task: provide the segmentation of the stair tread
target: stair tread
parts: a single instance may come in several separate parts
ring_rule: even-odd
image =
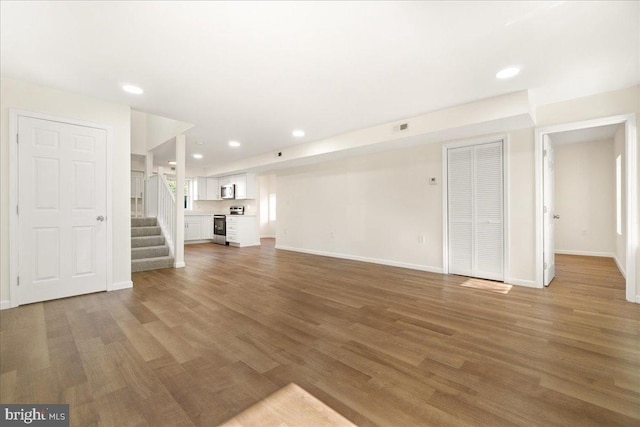
[[[132,251],[136,250],[143,251],[141,250],[151,249],[164,248],[168,248],[168,246],[166,245],[155,245],[151,246],[148,246],[131,248]]]
[[[132,260],[132,262],[142,263],[143,262],[159,260],[169,260],[173,261],[174,259],[174,257],[169,255],[165,256],[155,257],[150,258],[146,258],[136,259]]]

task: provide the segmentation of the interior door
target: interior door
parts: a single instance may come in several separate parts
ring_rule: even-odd
[[[553,143],[548,135],[544,135],[543,142],[543,157],[544,161],[543,176],[543,221],[544,257],[543,261],[544,275],[544,285],[548,286],[555,276],[555,249],[554,236],[555,232],[554,225],[555,218],[554,201],[554,150]]]
[[[19,303],[23,304],[106,290],[106,142],[105,130],[53,121],[20,116],[18,121],[19,191],[19,285],[18,289]]]
[[[504,231],[503,214],[504,210],[503,183],[503,164],[502,141],[447,149],[447,240],[449,273],[495,280],[504,280]]]

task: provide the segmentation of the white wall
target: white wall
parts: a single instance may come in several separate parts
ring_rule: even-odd
[[[107,102],[82,95],[31,84],[26,82],[2,77],[0,81],[1,165],[1,174],[0,195],[1,199],[0,220],[1,251],[0,262],[0,300],[4,302],[9,300],[9,241],[8,237],[9,225],[9,107],[111,126],[113,132],[111,141],[112,165],[112,203],[113,211],[111,217],[113,232],[113,247],[118,249],[113,251],[113,280],[119,287],[131,282],[130,241],[130,110],[129,106]]]
[[[626,277],[626,209],[626,184],[624,178],[626,172],[625,161],[626,163],[625,153],[625,133],[624,126],[620,125],[614,136],[614,161],[619,156],[621,156],[621,174],[622,178],[621,187],[621,209],[622,233],[620,236],[616,231],[615,238],[615,260],[622,274]]]
[[[272,238],[276,236],[277,212],[275,220],[270,218],[270,194],[276,194],[276,208],[277,206],[277,195],[276,174],[270,174],[268,175],[262,175],[257,177],[258,193],[258,212],[260,220],[260,236]]]
[[[561,217],[555,221],[555,248],[557,253],[566,253],[613,257],[616,245],[615,232],[615,164],[613,140],[596,141],[555,145],[555,213]]]
[[[437,272],[442,271],[442,143],[428,143],[420,146],[332,161],[306,167],[281,171],[277,175],[277,247],[378,262]],[[509,133],[509,145],[510,177],[512,181],[509,207],[512,223],[510,229],[511,248],[509,254],[511,265],[507,275],[511,283],[532,285],[534,278],[534,256],[535,243],[533,205],[533,134],[530,128]],[[437,177],[438,185],[429,185],[429,177]]]

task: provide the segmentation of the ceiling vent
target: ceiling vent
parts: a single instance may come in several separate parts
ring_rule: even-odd
[[[409,124],[407,123],[403,123],[395,125],[394,125],[392,129],[394,133],[397,132],[403,132],[408,130],[409,128]]]

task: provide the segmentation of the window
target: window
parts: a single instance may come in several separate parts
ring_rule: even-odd
[[[622,235],[622,175],[621,177],[622,170],[621,159],[621,155],[618,155],[616,159],[616,231],[618,235]]]
[[[187,179],[185,180],[184,195],[184,208],[187,210],[191,210],[193,207],[193,196],[195,193],[195,180]],[[167,182],[175,196],[176,190],[176,182],[175,177],[167,177]]]

